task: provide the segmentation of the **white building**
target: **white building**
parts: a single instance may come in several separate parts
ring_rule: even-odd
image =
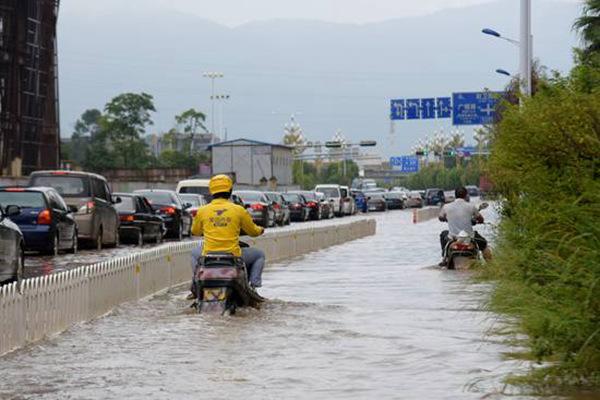
[[[288,186],[293,184],[293,153],[291,147],[278,144],[271,144],[243,138],[216,144],[210,147],[212,154],[212,168],[213,174],[225,173],[235,176],[236,184],[258,186],[276,180],[276,184],[280,186]]]

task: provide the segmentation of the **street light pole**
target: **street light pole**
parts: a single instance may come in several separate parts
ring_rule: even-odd
[[[531,96],[532,92],[531,71],[532,73],[532,54],[531,49],[532,45],[531,24],[531,0],[521,0],[520,44],[520,66],[523,92],[527,97]]]
[[[211,144],[214,144],[215,126],[215,102],[214,104],[215,96],[215,79],[224,77],[224,74],[220,72],[207,72],[202,75],[205,77],[211,79],[211,133],[212,135],[211,140]]]

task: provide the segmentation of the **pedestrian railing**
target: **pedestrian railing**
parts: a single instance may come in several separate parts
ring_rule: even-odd
[[[0,355],[41,339],[49,335],[61,332],[78,322],[90,320],[104,315],[120,304],[145,297],[160,291],[189,281],[191,277],[191,252],[201,241],[189,241],[162,245],[155,248],[97,264],[41,277],[23,280],[20,284],[14,283],[0,287]],[[263,237],[247,240],[248,243],[264,250],[269,261],[283,260],[363,237],[375,234],[376,226],[374,219],[355,218],[335,224],[318,224],[304,225],[299,229],[287,229],[268,232]]]

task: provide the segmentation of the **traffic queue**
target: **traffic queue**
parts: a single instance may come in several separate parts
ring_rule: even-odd
[[[3,239],[0,248],[0,284],[23,278],[25,256],[35,253],[56,256],[63,252],[76,253],[83,247],[99,251],[105,248],[117,247],[121,242],[139,246],[149,243],[161,243],[164,239],[181,240],[190,236],[193,219],[199,208],[210,202],[207,179],[191,179],[180,181],[175,190],[155,189],[142,189],[131,192],[112,192],[109,184],[103,176],[89,172],[54,170],[32,172],[27,185],[0,187],[0,231]],[[319,184],[312,190],[267,191],[255,190],[237,190],[233,192],[232,201],[244,207],[257,225],[268,228],[302,222],[344,217],[361,212],[384,211],[388,209],[403,208],[409,203],[409,196],[402,192],[387,191],[376,187],[363,190],[335,184]]]

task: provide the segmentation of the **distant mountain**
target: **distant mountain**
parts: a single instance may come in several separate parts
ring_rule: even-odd
[[[396,124],[394,144],[389,143],[389,98],[440,96],[456,91],[502,88],[507,79],[492,72],[499,67],[516,72],[518,68],[518,50],[510,44],[481,34],[481,27],[492,27],[518,39],[518,4],[514,1],[500,1],[490,4],[446,11],[430,15],[363,25],[337,24],[311,21],[279,20],[251,23],[235,28],[228,28],[197,17],[158,9],[135,9],[125,7],[120,14],[92,15],[76,18],[71,15],[61,16],[59,24],[62,128],[64,137],[69,135],[74,121],[87,107],[101,107],[110,98],[124,91],[145,91],[154,95],[158,109],[153,130],[171,129],[174,114],[192,106],[203,110],[210,116],[209,81],[201,76],[204,71],[221,71],[227,76],[217,82],[218,91],[232,96],[225,109],[225,123],[230,137],[246,137],[269,141],[281,141],[283,124],[295,113],[307,136],[314,140],[328,139],[339,128],[351,139],[378,139],[385,155],[406,153],[417,138],[440,126],[448,127],[448,122],[407,122]],[[580,11],[578,4],[537,1],[534,12],[535,55],[551,69],[568,70],[572,63],[571,49],[577,43],[570,26]]]

